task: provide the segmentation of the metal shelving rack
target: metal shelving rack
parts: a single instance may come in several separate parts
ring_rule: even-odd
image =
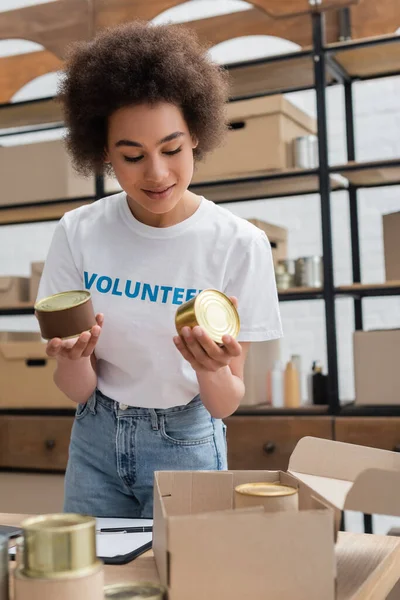
[[[346,41],[325,45],[323,13],[312,13],[313,49],[235,64],[227,66],[232,82],[232,101],[296,91],[314,89],[316,94],[319,147],[319,168],[310,170],[293,170],[193,184],[190,189],[219,203],[298,196],[314,193],[320,193],[321,219],[324,262],[324,289],[299,288],[280,293],[280,301],[324,300],[325,310],[328,365],[328,406],[326,414],[368,414],[360,407],[344,408],[340,406],[338,387],[338,368],[335,302],[338,297],[354,298],[355,329],[363,329],[363,297],[400,295],[400,282],[367,286],[361,284],[361,270],[358,207],[358,192],[359,188],[400,185],[400,159],[362,163],[356,163],[353,100],[353,82],[400,75],[400,36],[387,36],[351,42],[350,9],[341,9],[342,38]],[[334,283],[331,214],[331,202],[336,190],[347,190],[349,198],[353,285],[336,287]],[[93,196],[78,198],[67,198],[21,205],[0,206],[0,225],[7,225],[58,220],[66,210],[91,202],[106,195],[104,179],[96,176]],[[6,128],[11,127],[17,122],[26,128],[19,131],[35,131],[62,127],[62,118],[52,98],[47,98],[21,103],[0,105],[0,128],[6,136]],[[326,95],[328,86],[343,84],[345,100],[347,164],[338,166],[329,166],[326,103]],[[0,315],[33,315],[33,307],[27,304],[0,309]],[[400,415],[400,407],[380,407],[373,415]],[[340,174],[348,179],[348,187],[344,186],[334,175]],[[300,414],[301,411],[292,410],[283,414]]]

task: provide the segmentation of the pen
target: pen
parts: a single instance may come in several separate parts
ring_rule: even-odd
[[[138,527],[130,527],[108,528],[104,528],[99,530],[100,533],[107,532],[131,533],[139,533],[152,532],[152,526],[140,526]]]

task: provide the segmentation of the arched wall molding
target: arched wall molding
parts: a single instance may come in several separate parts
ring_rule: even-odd
[[[0,26],[0,39],[25,39],[42,45],[46,49],[29,58],[28,55],[0,58],[0,82],[3,88],[0,93],[2,99],[14,96],[18,85],[23,85],[40,75],[59,69],[69,43],[89,39],[100,29],[137,18],[150,20],[167,10],[183,4],[187,0],[57,0],[53,2],[18,9],[1,13]],[[304,13],[309,11],[308,0],[252,0],[253,9],[190,22],[186,25],[194,28],[202,40],[214,45],[230,39],[250,35],[270,35],[292,41],[304,48],[310,47],[312,43],[311,18]],[[323,0],[321,7],[326,9],[351,5],[351,18],[354,38],[394,33],[398,26],[398,0],[359,0],[336,0]],[[326,15],[326,35],[328,43],[339,40],[339,18],[337,12],[328,11]],[[287,16],[291,12],[297,16]]]
[[[0,59],[0,103],[4,103],[9,102],[12,98],[21,88],[34,79],[42,75],[61,69],[63,65],[63,61],[47,50],[7,57]]]

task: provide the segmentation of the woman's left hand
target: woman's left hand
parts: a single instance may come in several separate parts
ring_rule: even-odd
[[[181,354],[191,365],[196,372],[215,372],[224,367],[229,365],[233,358],[240,356],[242,351],[240,344],[232,336],[222,336],[223,347],[221,347],[211,339],[204,329],[198,326],[193,328],[187,327],[182,328],[181,335],[173,337],[175,345]],[[237,299],[231,296],[231,300],[237,308]]]

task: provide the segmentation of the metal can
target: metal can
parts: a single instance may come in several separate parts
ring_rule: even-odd
[[[0,600],[9,600],[9,549],[8,536],[2,535],[0,537]]]
[[[53,295],[40,300],[35,305],[35,309],[41,332],[43,339],[50,339],[57,337],[64,339],[75,337],[81,333],[91,329],[96,323],[90,292],[83,290],[74,290]]]
[[[294,165],[296,168],[309,169],[313,169],[318,167],[319,160],[318,159],[318,139],[316,135],[299,136],[293,140]]]
[[[216,344],[222,344],[222,338],[225,334],[237,339],[240,328],[240,321],[238,313],[232,301],[224,294],[216,290],[208,289],[203,291],[187,302],[183,304],[177,309],[175,317],[175,324],[178,335],[186,325],[191,328],[198,326],[202,327]]]
[[[167,597],[167,591],[165,587],[159,584],[144,582],[137,582],[139,583],[125,584],[123,583],[119,584],[109,585],[104,588],[105,595],[105,599],[120,600],[165,600]]]
[[[295,278],[296,286],[300,287],[323,288],[323,258],[320,256],[312,256],[310,257],[302,257],[297,259],[295,265]]]
[[[235,487],[235,508],[241,508],[255,506],[263,506],[265,510],[269,512],[286,511],[296,511],[298,508],[298,489],[292,486],[284,485],[279,482],[257,482],[242,484]]]
[[[286,271],[284,265],[278,264],[275,270],[275,278],[278,291],[279,290],[287,290],[294,287],[294,277]]]
[[[23,564],[21,570],[24,576],[31,578],[41,578],[50,579],[81,576],[87,575],[98,569],[101,564],[96,555],[96,520],[92,517],[69,513],[37,516],[24,520],[21,526],[24,531],[23,558]]]
[[[294,277],[295,273],[295,260],[293,259],[283,259],[278,261],[278,265],[283,267],[285,271],[285,272]]]

